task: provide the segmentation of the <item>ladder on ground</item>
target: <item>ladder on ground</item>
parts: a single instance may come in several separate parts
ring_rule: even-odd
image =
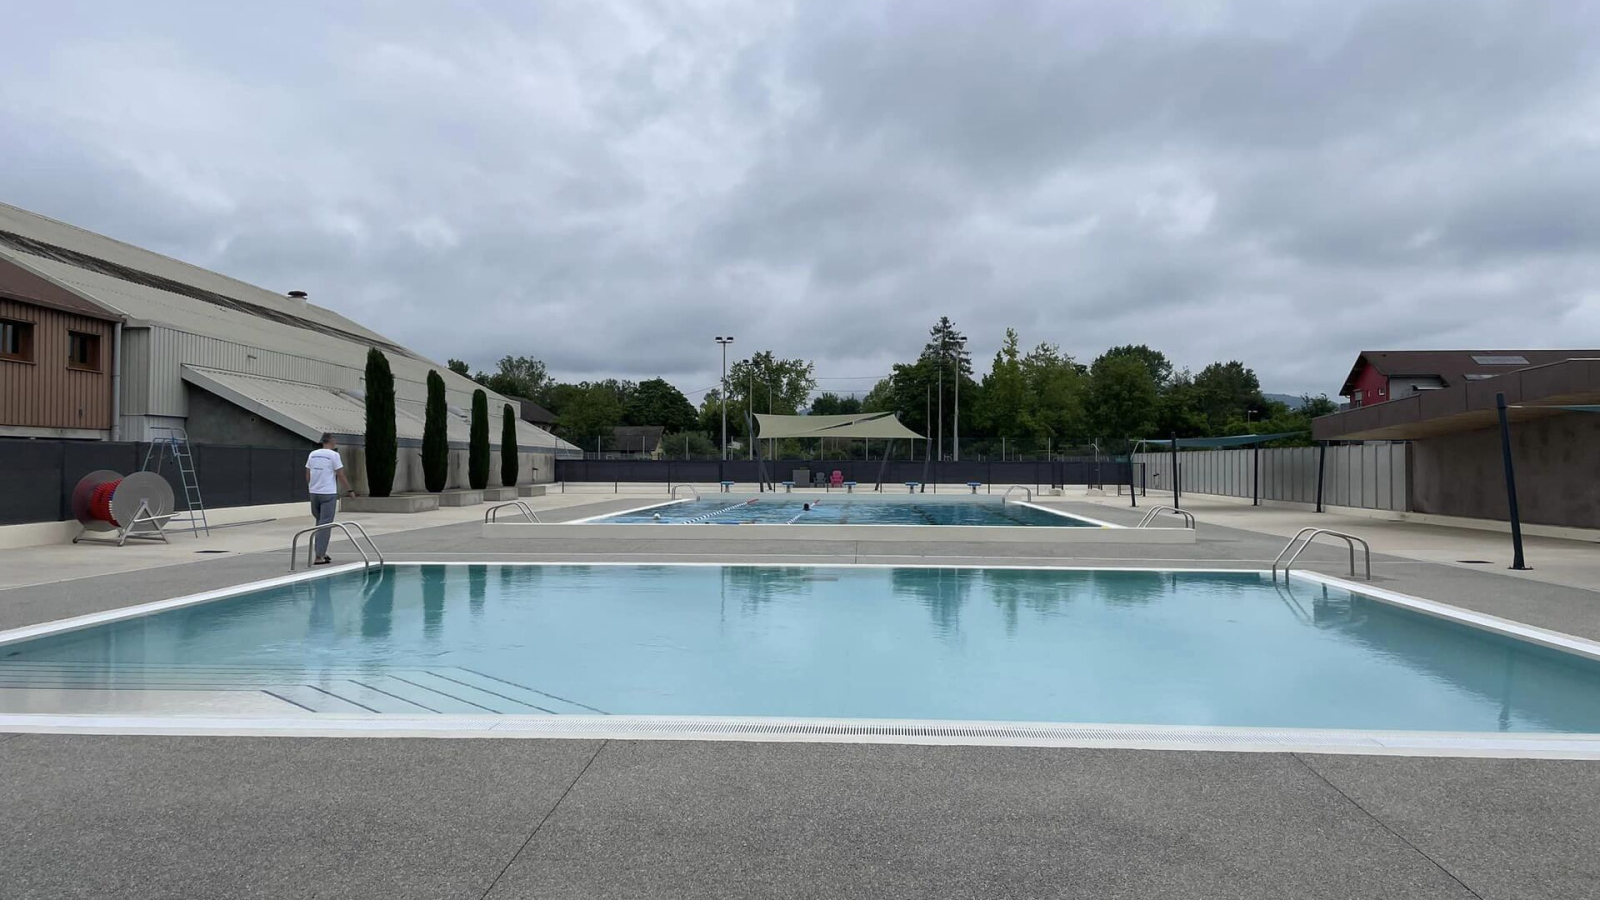
[[[151,426],[154,438],[148,447],[142,468],[159,474],[166,457],[170,453],[178,469],[185,507],[186,517],[171,519],[169,524],[188,524],[193,535],[198,537],[202,528],[209,537],[209,526],[196,472],[190,443],[184,428],[176,426]]]

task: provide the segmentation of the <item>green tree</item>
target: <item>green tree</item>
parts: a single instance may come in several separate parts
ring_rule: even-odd
[[[670,433],[692,429],[698,421],[698,415],[694,407],[676,387],[660,377],[641,382],[634,387],[627,399],[625,412],[626,424],[662,426]]]
[[[1121,442],[1146,436],[1154,429],[1159,392],[1147,366],[1139,359],[1125,356],[1102,356],[1095,361],[1090,370],[1090,383],[1087,408],[1089,424],[1093,436],[1115,442]]]
[[[800,359],[779,359],[770,351],[763,351],[731,364],[727,380],[728,392],[727,418],[729,439],[746,439],[749,435],[747,413],[797,414],[806,404],[815,384],[813,363]],[[721,394],[718,389],[707,392],[700,409],[700,426],[709,433],[720,437],[722,417]]]
[[[1046,441],[1058,448],[1082,441],[1085,437],[1084,407],[1087,390],[1087,381],[1083,368],[1054,344],[1041,343],[1022,358],[1020,366],[1028,399],[1024,419],[1036,443]]]
[[[1195,394],[1199,409],[1212,433],[1221,433],[1231,419],[1249,419],[1247,413],[1254,412],[1258,417],[1267,411],[1265,399],[1262,395],[1258,378],[1253,371],[1235,359],[1225,363],[1213,363],[1205,367],[1194,379]]]
[[[624,405],[615,386],[604,382],[583,382],[567,393],[560,414],[563,433],[567,439],[587,450],[597,446],[597,438],[601,447],[612,438],[615,427],[623,423]]]
[[[503,406],[501,445],[501,479],[503,487],[511,487],[516,485],[519,475],[519,445],[516,424],[517,418],[512,405],[508,403]]]
[[[375,497],[391,496],[397,464],[396,398],[393,374],[387,356],[377,348],[370,348],[367,356],[365,376],[365,463],[369,494]]]
[[[1164,353],[1153,349],[1144,344],[1134,345],[1118,345],[1107,350],[1104,357],[1130,357],[1138,359],[1147,367],[1158,390],[1165,389],[1173,380],[1175,373],[1173,365]]]
[[[1030,424],[1032,403],[1021,363],[1018,333],[1008,327],[1000,350],[996,354],[989,373],[983,380],[979,422],[989,436],[1014,440],[1032,431]]]
[[[525,356],[508,356],[499,359],[495,373],[479,373],[473,378],[489,389],[501,394],[531,399],[543,404],[554,382],[549,376],[545,364],[540,360]]]
[[[464,361],[452,358],[447,361],[447,368],[451,371],[459,375],[466,377],[471,377],[469,364]]]
[[[823,392],[812,400],[809,412],[813,415],[847,415],[863,412],[863,404],[861,400],[853,395],[846,397],[841,396],[832,392]]]
[[[663,453],[667,458],[678,458],[682,455],[689,459],[714,459],[720,454],[718,444],[701,431],[684,431],[684,432],[664,434],[662,441]]]
[[[488,485],[490,462],[490,450],[487,394],[483,389],[474,390],[471,407],[468,451],[469,485],[473,490],[484,490]]]
[[[1186,369],[1176,373],[1161,393],[1157,411],[1156,433],[1162,437],[1174,434],[1180,437],[1196,437],[1210,435],[1210,428],[1200,407],[1200,402],[1192,374]]]
[[[422,450],[422,464],[426,491],[437,493],[443,491],[448,483],[449,465],[449,451],[447,433],[448,408],[444,381],[437,371],[430,370],[427,379],[427,393]]]
[[[1338,404],[1333,401],[1325,393],[1316,396],[1302,395],[1302,404],[1299,411],[1308,418],[1315,418],[1332,414],[1338,411]]]

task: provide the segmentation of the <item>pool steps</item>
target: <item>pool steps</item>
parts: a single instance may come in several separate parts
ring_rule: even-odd
[[[0,688],[126,690],[232,690],[262,692],[316,713],[452,714],[593,715],[604,711],[539,690],[460,667],[398,669],[375,674],[356,667],[326,668],[321,679],[307,680],[300,670],[278,674],[269,669],[225,666],[120,667],[120,675],[109,679],[103,671],[87,670],[70,664],[39,661],[0,664]]]

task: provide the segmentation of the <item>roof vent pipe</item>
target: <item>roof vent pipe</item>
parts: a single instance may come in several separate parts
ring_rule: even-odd
[[[304,307],[307,303],[307,292],[299,290],[292,290],[287,293],[288,297],[298,305]]]

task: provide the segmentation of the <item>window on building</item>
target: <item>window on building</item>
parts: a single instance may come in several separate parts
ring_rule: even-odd
[[[1352,393],[1351,398],[1353,404],[1358,406],[1362,404],[1364,397],[1364,391],[1361,389],[1355,389]]]
[[[68,364],[69,368],[97,371],[101,369],[100,358],[100,339],[98,335],[79,332],[69,332],[69,343]]]
[[[29,362],[33,361],[33,324],[28,322],[0,319],[0,359]]]

